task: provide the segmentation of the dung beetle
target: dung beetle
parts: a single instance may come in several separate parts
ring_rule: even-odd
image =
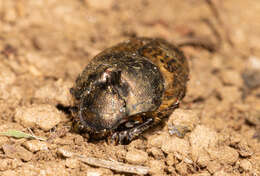
[[[99,138],[109,137],[110,141],[121,144],[128,143],[149,128],[157,124],[164,118],[169,116],[185,95],[189,72],[188,63],[183,53],[178,47],[173,45],[162,39],[154,38],[136,37],[116,45],[103,51],[93,58],[76,80],[76,84],[70,91],[75,100],[75,105],[73,109],[74,127],[77,131],[87,133],[94,139]]]

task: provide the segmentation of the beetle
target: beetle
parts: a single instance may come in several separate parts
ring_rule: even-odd
[[[94,139],[108,137],[112,141],[118,144],[129,143],[149,128],[156,125],[164,118],[169,116],[178,105],[185,95],[187,82],[189,79],[189,69],[187,60],[181,50],[176,46],[163,39],[157,38],[135,37],[104,50],[92,59],[79,76],[77,77],[75,85],[70,90],[75,102],[73,110],[74,127],[77,131],[87,133]]]

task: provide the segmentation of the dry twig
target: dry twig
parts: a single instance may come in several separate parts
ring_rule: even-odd
[[[148,174],[149,170],[150,170],[149,167],[142,166],[136,165],[132,165],[123,163],[116,161],[111,161],[97,158],[91,157],[87,157],[83,155],[76,154],[65,150],[64,149],[60,149],[59,152],[61,154],[65,157],[73,157],[87,164],[94,166],[106,168],[120,172],[131,173],[142,175]]]
[[[75,157],[81,161],[90,165],[106,168],[113,170],[115,170],[121,172],[133,173],[141,175],[144,175],[148,173],[149,172],[149,168],[147,167],[136,165],[131,165],[123,163],[116,161],[111,161],[97,158],[91,157],[87,157],[80,155],[74,155],[74,157]]]

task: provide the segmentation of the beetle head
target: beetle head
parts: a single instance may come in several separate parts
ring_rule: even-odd
[[[82,94],[80,98],[79,104],[78,115],[80,122],[86,131],[97,133],[103,132],[109,130],[116,128],[123,120],[126,115],[126,105],[124,99],[120,95],[118,89],[120,82],[120,78],[121,72],[112,68],[108,68],[102,72],[92,77],[96,79],[92,79],[90,84]]]

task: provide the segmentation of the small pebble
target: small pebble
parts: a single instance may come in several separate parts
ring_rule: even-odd
[[[214,148],[217,143],[218,139],[217,133],[214,131],[204,126],[200,125],[198,125],[192,132],[190,136],[189,135],[189,140],[191,145],[192,151],[192,155],[193,161],[198,163],[198,164],[202,166],[206,166],[210,160],[210,159],[207,153],[207,150],[212,147]]]
[[[173,153],[169,153],[166,158],[166,162],[168,166],[173,166],[177,164],[178,163],[178,159],[175,157]]]
[[[184,139],[181,139],[177,137],[173,136],[170,136],[166,138],[165,139],[162,145],[161,149],[166,153],[173,153],[177,152],[181,154],[186,156],[187,155],[190,153],[190,146],[188,141]]]
[[[224,164],[228,164],[232,165],[238,160],[239,156],[238,152],[234,149],[228,146],[222,146],[224,147],[219,147],[212,150],[208,150],[209,154],[211,157],[211,159],[218,159],[219,162]]]
[[[57,125],[61,120],[61,118],[62,114],[54,107],[50,105],[46,105],[42,104],[44,105],[33,105],[29,107],[18,107],[16,110],[15,117],[15,121],[21,124],[26,127],[33,127],[38,126],[45,131],[48,131]]]
[[[240,161],[239,165],[244,171],[248,171],[252,170],[252,166],[251,162],[246,159],[244,159]]]
[[[193,148],[206,148],[210,146],[215,146],[217,144],[218,138],[217,133],[214,131],[202,125],[200,125],[196,127],[192,132],[189,139],[191,144]]]
[[[102,172],[98,170],[88,170],[86,175],[89,176],[101,176],[102,174]]]
[[[138,150],[135,149],[128,151],[126,155],[126,159],[129,163],[136,164],[145,164],[143,163],[147,162],[148,158],[148,154],[145,152],[141,150]]]
[[[199,156],[196,161],[198,165],[202,167],[206,167],[209,163],[211,159],[208,153],[206,152],[208,151],[201,151],[200,155]],[[193,156],[195,159],[194,155]]]
[[[166,167],[163,161],[161,160],[150,160],[149,163],[150,170],[149,173],[156,175],[164,175],[164,168]]]
[[[157,147],[159,148],[161,147],[163,142],[164,142],[164,135],[160,134],[161,135],[154,134],[156,135],[149,135],[148,138],[148,145],[153,147]],[[165,135],[167,135],[166,132]]]
[[[35,140],[31,140],[29,141],[25,141],[27,142],[23,143],[23,146],[27,149],[32,152],[36,152],[42,150],[48,150],[48,147],[46,142]]]
[[[18,158],[23,160],[24,161],[30,161],[32,159],[33,155],[33,154],[24,148],[20,146],[6,144],[2,146],[4,152],[6,156],[10,157],[11,158]]]
[[[62,156],[68,158],[72,157],[73,155],[73,153],[67,149],[65,148],[60,147],[60,149],[59,147],[57,153]]]
[[[169,118],[168,123],[168,129],[170,134],[173,135],[173,134],[179,137],[184,137],[184,135],[188,132],[192,131],[199,122],[199,120],[197,115],[198,114],[193,111],[190,110],[176,109],[171,115]]]
[[[182,162],[180,162],[180,163],[176,165],[176,169],[178,172],[179,173],[181,174],[179,175],[187,175],[188,173],[187,172],[187,168],[188,170],[186,163]]]
[[[68,140],[63,138],[57,138],[53,139],[53,141],[54,144],[63,145],[74,145],[74,142],[72,140]]]
[[[12,159],[6,158],[8,159],[1,159],[0,166],[0,171],[9,170],[7,169],[12,169],[12,170],[22,165],[22,161],[18,159],[14,158],[16,159]]]
[[[35,171],[37,171],[35,172],[39,174],[32,174],[32,175],[49,176],[65,176],[69,175],[67,170],[66,169],[66,168],[63,161],[59,161],[56,160],[52,161],[48,161],[47,164],[41,164],[39,168],[39,165],[38,168],[35,168],[35,166],[33,165],[34,168],[31,170]],[[24,175],[28,176],[25,174],[24,174]],[[29,173],[31,173],[30,171]]]
[[[69,168],[72,168],[73,169],[78,167],[79,165],[79,161],[77,159],[73,158],[67,158],[65,162],[65,166]]]
[[[207,170],[212,174],[219,170],[221,168],[221,164],[219,162],[215,161],[210,161],[212,162],[209,162],[207,166]]]
[[[159,160],[164,158],[164,154],[163,154],[162,150],[159,149],[155,147],[152,147],[148,149],[148,152],[152,154],[152,155],[155,159]]]
[[[242,139],[237,146],[239,154],[243,157],[248,157],[252,156],[254,152],[253,151],[249,146],[247,142],[246,141]]]

